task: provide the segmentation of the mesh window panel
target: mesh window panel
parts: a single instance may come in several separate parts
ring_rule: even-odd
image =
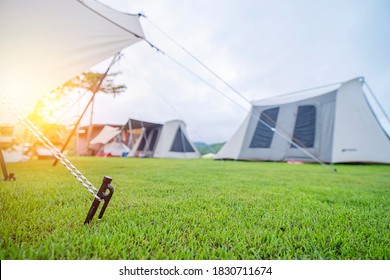
[[[249,147],[252,148],[270,148],[272,141],[274,133],[270,127],[275,128],[279,111],[279,107],[275,108],[264,110],[260,115],[260,119],[257,123],[257,125]]]
[[[310,148],[314,147],[315,134],[316,116],[316,108],[311,105],[305,106],[299,106],[294,129],[293,137],[292,141],[301,147],[306,148]],[[295,146],[291,144],[291,148],[296,148]]]
[[[176,134],[172,145],[170,151],[175,152],[195,152],[191,145],[183,133],[182,134],[181,128],[179,128]]]

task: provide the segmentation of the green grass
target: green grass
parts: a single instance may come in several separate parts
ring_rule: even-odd
[[[338,165],[336,174],[316,164],[290,165],[284,163],[224,162],[208,160],[127,159],[121,158],[78,158],[74,163],[98,188],[104,174],[112,177],[115,193],[102,220],[95,218],[88,226],[82,225],[93,198],[62,166],[51,168],[51,161],[32,161],[8,165],[9,171],[16,173],[17,181],[0,183],[0,259],[273,259],[390,259],[390,166],[380,165]]]

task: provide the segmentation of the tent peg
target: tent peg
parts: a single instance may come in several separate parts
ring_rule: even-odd
[[[15,175],[14,173],[8,173],[4,157],[0,146],[0,163],[2,170],[4,179],[2,180],[5,181],[12,181],[16,180]]]
[[[15,181],[16,179],[15,174],[13,173],[9,173],[7,177],[2,180],[5,181]]]
[[[102,181],[102,184],[97,194],[97,195],[101,200],[99,201],[96,197],[94,200],[89,211],[85,220],[84,224],[89,224],[89,223],[93,218],[96,212],[99,207],[101,201],[104,201],[104,203],[98,217],[100,219],[102,218],[104,213],[113,194],[114,190],[110,183],[112,182],[112,178],[106,176],[105,175]]]

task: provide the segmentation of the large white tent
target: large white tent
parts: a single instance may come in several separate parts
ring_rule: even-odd
[[[163,124],[139,121],[139,120],[130,119],[125,126],[124,129],[130,131],[136,129],[141,130],[140,134],[128,155],[130,156],[164,158],[199,158],[200,155],[195,146],[190,141],[186,130],[186,126],[184,122],[180,120],[175,120],[169,121]]]
[[[23,112],[30,112],[39,98],[82,72],[112,56],[127,47],[139,41],[144,37],[138,16],[123,13],[112,9],[93,0],[1,0],[0,8],[0,91],[6,96]],[[5,110],[0,110],[0,119],[4,122],[8,121],[10,113]]]
[[[238,130],[217,154],[216,159],[276,161],[298,160],[307,161],[318,160],[331,163],[356,162],[390,163],[390,146],[389,133],[380,122],[389,122],[386,117],[379,121],[378,117],[362,87],[365,82],[363,78],[357,78],[352,80],[325,88],[278,96],[252,102],[252,109]]]

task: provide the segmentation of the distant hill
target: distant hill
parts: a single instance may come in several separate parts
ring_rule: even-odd
[[[198,150],[201,155],[204,155],[210,153],[217,153],[225,143],[219,143],[209,144],[202,142],[195,142],[193,143]]]

